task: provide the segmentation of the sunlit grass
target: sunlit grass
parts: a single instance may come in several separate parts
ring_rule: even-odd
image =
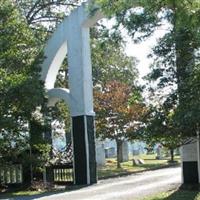
[[[143,164],[136,166],[135,164],[133,167],[133,160],[132,162],[133,157],[130,158],[131,159],[127,162],[125,162],[121,163],[121,168],[117,168],[117,163],[116,159],[112,158],[113,159],[107,159],[106,161],[106,165],[98,168],[98,177],[100,178],[104,178],[110,176],[121,175],[134,172],[139,171],[150,169],[153,169],[166,166],[170,164],[168,162],[169,158],[166,158],[161,160],[157,160],[155,154],[151,154],[149,155],[143,154],[145,155],[135,156],[134,157],[135,158],[140,158],[144,160],[145,164]],[[177,156],[176,155],[175,160],[179,161],[181,157]]]
[[[47,191],[44,190],[40,191],[39,191],[23,190],[22,191],[12,192],[7,193],[3,194],[0,194],[0,199],[9,198],[19,197],[26,196],[31,196],[43,194],[47,192]]]
[[[11,193],[12,196],[28,196],[37,195],[47,192],[45,190],[39,191],[32,191],[29,190],[25,191],[20,191]]]

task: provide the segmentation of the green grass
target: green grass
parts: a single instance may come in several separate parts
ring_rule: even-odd
[[[42,194],[46,192],[47,191],[42,190],[44,191],[34,191],[26,190],[28,191],[23,191],[13,192],[9,194],[12,196],[29,196]]]
[[[198,191],[192,191],[182,190],[178,190],[176,191],[169,192],[163,193],[161,193],[151,197],[148,197],[142,200],[200,200],[200,192]]]
[[[0,194],[0,199],[5,198],[11,198],[25,196],[35,196],[46,193],[48,191],[42,190],[44,191],[36,191],[26,190],[22,190],[24,191],[19,191],[6,193]]]
[[[98,177],[101,178],[105,178],[111,176],[126,174],[149,169],[153,169],[169,165],[167,161],[169,160],[169,158],[158,160],[155,159],[156,155],[154,154],[150,155],[133,156],[136,158],[142,158],[145,162],[146,163],[141,165],[135,166],[133,166],[132,161],[132,159],[131,159],[127,162],[121,163],[121,168],[118,169],[117,166],[116,168],[117,164],[116,159],[107,159],[106,162],[106,166],[100,167],[98,169]],[[179,161],[180,159],[180,157],[175,157],[175,160]]]

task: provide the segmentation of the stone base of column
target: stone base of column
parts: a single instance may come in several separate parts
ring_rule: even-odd
[[[72,137],[73,141],[74,163],[74,183],[78,185],[87,185],[92,184],[97,182],[96,160],[95,143],[94,122],[94,117],[92,116],[75,116],[77,117],[72,117]]]
[[[189,162],[184,161],[183,163],[182,161],[183,179],[183,183],[186,184],[198,184],[198,163],[197,161]]]

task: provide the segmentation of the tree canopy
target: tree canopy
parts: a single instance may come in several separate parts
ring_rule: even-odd
[[[195,86],[198,84],[197,77],[199,66],[199,43],[200,39],[199,30],[200,2],[197,0],[192,1],[188,0],[179,1],[177,0],[166,0],[162,1],[156,0],[119,1],[97,0],[95,2],[99,4],[104,12],[110,16],[115,14],[118,22],[118,26],[122,26],[126,28],[128,33],[133,39],[133,41],[138,42],[146,39],[153,34],[156,29],[167,23],[169,25],[168,29],[163,37],[159,39],[157,45],[154,47],[150,56],[154,58],[154,62],[151,67],[152,71],[148,78],[150,81],[155,80],[158,86],[154,88],[154,91],[159,90],[162,97],[162,103],[168,104],[170,111],[170,107],[176,106],[174,119],[179,127],[179,133],[180,131],[186,136],[191,136],[191,132],[195,137],[198,126],[199,106],[198,102],[199,98],[199,89]],[[168,93],[163,92],[163,90],[168,90]]]
[[[37,45],[34,35],[31,31],[22,15],[20,14],[16,5],[9,0],[4,1],[0,0],[0,41],[1,46],[0,51],[0,92],[1,96],[0,103],[0,132],[1,136],[0,139],[2,144],[5,140],[8,142],[0,146],[1,150],[0,152],[7,152],[8,154],[14,150],[17,154],[17,149],[22,150],[22,144],[25,144],[28,130],[28,122],[32,117],[32,113],[35,111],[36,107],[41,105],[45,102],[43,84],[39,79],[40,75],[40,65],[43,59],[42,50]]]
[[[140,126],[141,120],[145,112],[145,105],[141,102],[141,98],[140,94],[137,89],[130,86],[125,83],[115,80],[109,81],[104,85],[104,87],[99,90],[95,90],[94,96],[95,98],[96,123],[97,136],[102,139],[106,139],[107,138],[116,141],[117,147],[117,155],[118,167],[120,167],[119,153],[119,149],[121,146],[123,141],[135,139],[134,135],[134,131],[136,131]]]

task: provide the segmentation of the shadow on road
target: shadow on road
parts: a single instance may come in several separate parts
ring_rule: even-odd
[[[7,196],[6,194],[4,195],[0,195],[0,199],[9,200],[32,200],[44,197],[47,197],[52,195],[61,194],[67,192],[75,191],[83,188],[88,187],[89,186],[84,185],[78,186],[72,185],[74,186],[67,187],[66,189],[60,190],[54,192],[50,191],[52,192],[45,192],[41,194],[32,195],[28,196]]]

